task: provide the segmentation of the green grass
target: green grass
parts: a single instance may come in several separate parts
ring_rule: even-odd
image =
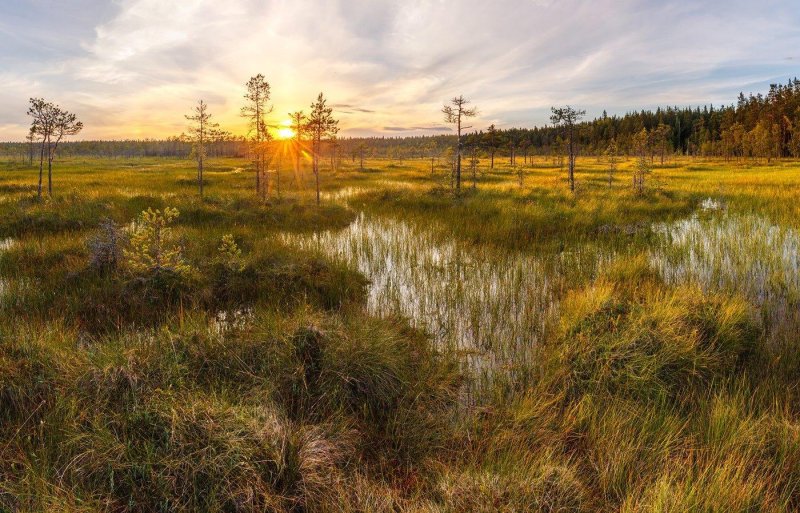
[[[430,160],[368,161],[366,172],[345,161],[336,173],[323,169],[323,205],[315,205],[311,177],[281,169],[281,193],[257,201],[247,161],[215,159],[207,167],[206,199],[197,198],[192,161],[165,159],[70,159],[56,163],[53,198],[35,199],[35,169],[0,161],[0,511],[211,511],[348,512],[365,511],[720,512],[791,511],[800,509],[800,435],[797,278],[794,256],[800,217],[797,195],[800,165],[792,161],[750,167],[680,158],[654,170],[641,197],[630,190],[633,161],[623,162],[609,189],[604,164],[591,157],[578,160],[578,193],[570,194],[558,167],[538,156],[522,172],[499,163],[493,171],[482,162],[477,188],[453,195],[444,165],[430,172]],[[144,209],[178,208],[169,245],[179,250],[190,271],[136,272],[126,260],[105,269],[92,264],[109,218],[122,228],[119,250],[128,249],[125,230]],[[222,238],[230,233],[242,255],[221,254]],[[691,218],[706,197],[723,207]]]

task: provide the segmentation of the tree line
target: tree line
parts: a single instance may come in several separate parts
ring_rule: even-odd
[[[494,168],[496,158],[506,158],[513,167],[521,157],[525,164],[532,155],[567,156],[570,185],[574,189],[574,168],[576,155],[604,155],[611,151],[616,155],[648,156],[651,163],[657,158],[662,162],[673,154],[744,159],[800,158],[800,80],[794,79],[785,84],[772,84],[767,94],[740,94],[735,104],[720,107],[710,106],[689,108],[669,107],[610,116],[606,113],[590,121],[582,120],[586,112],[569,107],[553,108],[551,124],[539,127],[499,129],[493,125],[475,130],[461,122],[477,114],[463,97],[456,97],[443,108],[445,121],[453,126],[453,134],[431,136],[338,138],[338,124],[322,93],[312,104],[308,115],[301,111],[289,114],[295,136],[292,141],[291,159],[295,173],[300,173],[301,155],[308,149],[317,187],[321,160],[327,154],[333,169],[343,157],[363,165],[364,158],[387,158],[398,161],[411,158],[429,158],[432,166],[443,157],[454,163],[454,179],[460,187],[462,154],[469,153],[471,160],[485,156]],[[270,130],[277,127],[267,120],[271,112],[269,83],[260,73],[247,81],[241,114],[248,120],[249,130],[245,136],[235,136],[211,122],[207,104],[201,101],[187,119],[190,123],[187,132],[162,140],[153,139],[112,141],[65,141],[66,137],[77,134],[84,127],[73,114],[42,98],[31,98],[28,113],[33,120],[25,142],[0,144],[0,154],[20,158],[32,166],[38,157],[39,167],[38,195],[42,194],[45,165],[47,170],[47,190],[52,191],[52,168],[56,153],[69,156],[196,158],[198,165],[198,188],[202,196],[203,161],[208,157],[248,157],[254,164],[256,193],[263,198],[268,197],[272,188],[269,168],[277,152]]]

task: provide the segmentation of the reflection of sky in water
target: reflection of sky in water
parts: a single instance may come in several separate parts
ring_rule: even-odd
[[[517,252],[505,252],[478,245],[469,245],[436,237],[435,231],[402,221],[361,214],[348,228],[311,235],[284,234],[284,241],[306,249],[317,250],[348,263],[362,272],[371,282],[368,292],[368,310],[378,315],[401,315],[431,333],[440,346],[461,351],[475,371],[498,365],[509,366],[524,361],[531,348],[542,336],[557,310],[557,296],[563,283],[562,270],[591,276],[597,269],[597,252],[588,248],[544,256]]]
[[[4,277],[0,277],[0,303],[4,300],[12,285],[11,281]],[[4,239],[0,239],[0,259],[2,256],[2,252],[8,251],[10,249],[15,245],[15,239],[9,237]]]
[[[785,309],[800,298],[800,276],[797,271],[800,260],[800,234],[794,229],[773,224],[763,216],[732,214],[721,211],[716,213],[700,212],[687,219],[655,226],[659,242],[650,248],[650,261],[668,283],[675,284],[689,282],[696,283],[705,289],[738,292],[759,305],[767,307],[775,321],[786,313]]]
[[[362,213],[348,228],[309,235],[284,234],[285,242],[342,260],[355,267],[371,280],[368,292],[368,310],[378,315],[400,314],[432,334],[440,346],[460,351],[476,377],[490,377],[490,370],[500,367],[512,371],[516,364],[526,362],[535,343],[542,338],[557,313],[560,290],[566,285],[565,272],[571,277],[570,284],[586,283],[616,254],[612,249],[588,244],[573,246],[562,252],[507,252],[439,237],[438,231],[422,225]],[[783,315],[790,300],[800,299],[800,277],[798,273],[800,235],[793,229],[776,226],[759,216],[729,214],[717,200],[706,199],[696,214],[685,220],[653,225],[656,236],[648,249],[651,265],[671,284],[694,282],[707,289],[739,291],[759,304],[770,304],[773,317]],[[358,192],[347,190],[340,197],[347,198]]]

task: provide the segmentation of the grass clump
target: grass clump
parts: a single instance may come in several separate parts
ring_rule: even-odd
[[[560,361],[568,362],[565,379],[571,394],[579,396],[588,391],[624,395],[644,400],[683,399],[695,389],[736,371],[741,360],[756,344],[758,332],[751,310],[743,300],[712,294],[704,294],[696,287],[681,287],[671,290],[655,289],[626,292],[602,283],[587,291],[581,291],[566,299],[563,330],[558,357]]]
[[[424,466],[424,460],[440,448],[450,428],[443,413],[452,406],[458,382],[458,367],[431,349],[426,338],[396,323],[368,319],[354,312],[344,323],[329,314],[304,310],[295,314],[256,316],[246,328],[220,329],[203,318],[188,319],[182,328],[177,326],[144,336],[136,333],[99,339],[87,350],[44,350],[52,340],[34,346],[22,331],[16,334],[23,350],[2,346],[4,378],[0,388],[4,409],[0,432],[7,443],[2,446],[0,504],[13,509],[37,509],[57,499],[45,484],[58,482],[62,495],[87,504],[97,501],[110,509],[131,511],[171,509],[255,511],[337,510],[340,501],[348,501],[350,482],[361,480],[354,470],[399,476]]]
[[[469,465],[490,476],[500,468],[530,468],[551,461],[566,461],[579,482],[567,488],[582,490],[581,508],[644,512],[689,511],[786,511],[797,507],[796,424],[784,394],[774,388],[775,375],[764,374],[764,334],[752,306],[741,298],[698,290],[692,286],[669,287],[650,271],[644,258],[632,258],[622,268],[612,267],[590,287],[569,293],[562,304],[560,330],[536,352],[538,360],[528,388],[495,404],[494,409],[471,420],[468,430]],[[524,500],[524,485],[499,486],[496,478],[483,477],[473,490],[488,503],[505,505]],[[576,506],[563,511],[581,511]]]

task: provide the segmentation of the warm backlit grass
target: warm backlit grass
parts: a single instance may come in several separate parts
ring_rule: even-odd
[[[514,169],[501,162],[491,171],[483,160],[475,190],[467,169],[461,195],[452,194],[448,168],[442,164],[431,173],[429,160],[369,160],[364,171],[346,160],[335,173],[323,168],[323,203],[316,207],[309,172],[297,178],[286,164],[268,202],[257,201],[247,161],[215,159],[206,167],[206,199],[197,198],[192,161],[166,159],[69,159],[56,163],[53,198],[35,199],[35,169],[0,161],[0,511],[306,511],[779,512],[800,508],[800,412],[796,384],[800,376],[797,251],[799,163],[752,165],[680,158],[654,168],[641,197],[630,190],[632,161],[622,163],[609,188],[605,163],[589,156],[578,160],[577,195],[567,191],[564,173],[548,159],[536,157],[532,165]],[[174,238],[192,272],[137,274],[124,266],[102,269],[92,264],[107,218],[126,228],[146,209],[178,208]],[[242,255],[228,258],[218,248],[230,233]]]

